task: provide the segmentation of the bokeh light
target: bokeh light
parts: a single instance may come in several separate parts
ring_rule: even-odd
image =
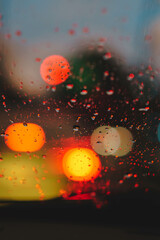
[[[18,4],[19,1],[14,1],[13,5],[5,3],[0,12],[0,64],[1,105],[0,172],[0,184],[2,199],[40,200],[58,196],[60,190],[64,199],[86,199],[93,199],[99,204],[112,201],[112,195],[120,193],[130,194],[137,192],[132,190],[136,188],[145,192],[156,187],[152,182],[160,183],[160,166],[159,162],[160,146],[160,116],[159,112],[160,100],[160,19],[156,13],[160,13],[157,0],[150,4],[144,4],[137,0],[126,8],[126,1],[122,1],[121,8],[115,11],[115,1],[94,2],[99,5],[93,9],[93,3],[87,3],[85,7],[77,0],[75,4],[71,1],[62,4],[58,1],[55,8],[51,1],[42,1],[37,6],[37,1],[26,1],[22,4]],[[61,178],[66,181],[66,189],[60,187]],[[111,193],[111,198],[107,196]]]
[[[69,76],[70,72],[70,66],[68,62],[64,57],[57,55],[51,55],[53,56],[46,57],[43,61],[40,67],[40,73],[42,78],[47,84],[52,85],[56,85],[60,84],[65,81],[66,81]]]
[[[45,200],[54,198],[59,197],[61,193],[65,188],[65,181],[63,177],[55,176],[51,173],[48,166],[40,154],[35,154],[31,153],[31,154],[24,153],[20,154],[16,154],[8,152],[2,154],[3,161],[1,161],[0,170],[0,190],[1,188],[0,195],[0,200],[22,201],[26,201]]]
[[[121,127],[117,127],[116,129],[120,137],[120,145],[116,152],[113,154],[119,157],[127,155],[132,149],[133,143],[133,137],[131,133],[128,129]]]
[[[46,158],[45,158],[50,167],[50,171],[51,170],[53,174],[64,174],[63,169],[62,163],[63,159],[64,156],[67,151],[74,148],[91,148],[90,143],[90,136],[83,136],[79,138],[76,138],[75,136],[73,137],[57,139],[53,139],[48,143],[51,147],[47,150]]]
[[[120,145],[120,138],[118,133],[116,129],[109,126],[101,126],[94,130],[91,136],[91,145],[94,151],[99,154],[102,155],[106,156],[108,155],[112,155],[116,152]]]
[[[70,180],[77,181],[89,181],[94,179],[99,175],[101,168],[101,163],[99,158],[96,154],[95,152],[90,149],[84,148],[75,148],[68,150],[65,154],[63,158],[63,167],[64,173]]]
[[[39,125],[32,123],[14,123],[7,128],[5,132],[5,143],[11,150],[19,152],[34,152],[39,150],[40,149],[41,149],[45,142],[45,134],[43,130]]]

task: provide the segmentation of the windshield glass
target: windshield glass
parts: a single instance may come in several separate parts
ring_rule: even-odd
[[[133,198],[142,194],[146,197],[151,191],[159,193],[159,175],[160,165],[159,161],[160,149],[160,101],[159,97],[160,85],[160,64],[159,60],[160,40],[160,1],[152,1],[138,0],[132,1],[122,0],[120,5],[118,0],[110,1],[75,1],[69,0],[65,1],[39,0],[31,1],[8,0],[2,2],[0,17],[0,90],[1,94],[0,121],[1,132],[0,145],[0,202],[5,203],[35,201],[39,202],[57,199],[65,201],[76,200],[89,200],[98,208],[108,204],[110,197],[130,194]]]

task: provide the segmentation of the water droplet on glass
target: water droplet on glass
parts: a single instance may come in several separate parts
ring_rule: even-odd
[[[75,102],[78,100],[74,99],[69,100],[73,103],[77,103]]]
[[[66,87],[68,89],[72,89],[73,88],[73,84],[67,84]]]
[[[84,89],[79,93],[82,95],[87,95],[88,91]]]
[[[8,137],[10,135],[6,134],[4,133],[6,132],[2,132],[1,135],[1,137]]]
[[[54,85],[52,88],[52,92],[55,92],[56,91],[56,87]]]
[[[110,90],[105,92],[107,93],[105,94],[109,95],[113,95],[114,91],[112,90]]]
[[[75,125],[73,127],[74,132],[75,131],[79,131],[80,127],[81,126]]]
[[[56,108],[55,111],[58,112],[60,111],[60,108]]]
[[[134,74],[132,73],[130,73],[127,79],[130,81],[134,78]]]
[[[104,56],[104,60],[107,60],[111,58],[112,56],[110,52],[107,52]]]

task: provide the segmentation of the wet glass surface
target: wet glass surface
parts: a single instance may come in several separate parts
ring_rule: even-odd
[[[141,212],[141,216],[145,219],[146,210],[152,215],[152,210],[159,212],[160,188],[160,108],[160,75],[159,56],[160,42],[159,1],[149,1],[145,0],[130,2],[123,0],[120,7],[118,1],[65,1],[37,0],[33,1],[3,0],[0,15],[0,121],[1,134],[0,143],[0,200],[2,204],[2,217],[7,212],[11,217],[18,208],[19,217],[23,218],[20,212],[27,218],[28,209],[32,210],[32,215],[39,218],[39,210],[45,218],[50,211],[55,211],[55,219],[66,219],[64,215],[79,219],[74,212],[78,211],[78,216],[83,219],[83,213],[88,212],[90,222],[94,215],[100,217],[98,210],[102,211],[102,215],[109,214],[111,222],[115,221],[113,215],[118,215],[117,222],[122,218],[126,223],[128,212],[136,217],[134,210]]]

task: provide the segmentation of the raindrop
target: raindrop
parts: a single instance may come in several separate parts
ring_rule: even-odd
[[[55,111],[58,112],[60,111],[60,108],[56,108]]]
[[[104,60],[107,60],[111,58],[112,56],[110,52],[107,52],[104,56]]]
[[[109,71],[105,71],[104,74],[105,77],[109,76]]]
[[[97,117],[93,116],[91,118],[92,120],[96,120],[94,119]]]
[[[4,133],[6,132],[2,132],[1,135],[1,137],[8,137],[10,135],[6,134]]]
[[[73,103],[77,103],[75,102],[78,100],[74,99],[69,100]]]
[[[56,91],[56,87],[54,85],[52,88],[52,92],[55,92]]]
[[[68,89],[72,89],[73,88],[73,84],[67,84],[66,87]]]
[[[109,95],[113,95],[114,91],[112,90],[110,90],[105,92],[107,93],[105,94]]]
[[[127,79],[130,81],[134,78],[134,74],[132,73],[130,73]]]
[[[82,95],[87,95],[88,91],[84,89],[85,90],[83,90],[79,93]]]
[[[75,131],[79,131],[80,127],[81,126],[75,125],[73,127],[74,132]]]

